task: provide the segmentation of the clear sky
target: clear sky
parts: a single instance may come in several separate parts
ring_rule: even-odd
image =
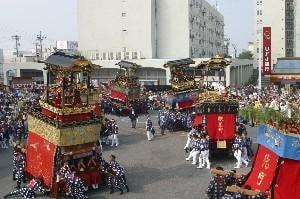
[[[21,36],[21,49],[28,49],[33,48],[35,39],[40,30],[47,36],[45,43],[54,44],[56,40],[77,40],[77,0],[0,0],[0,48],[9,49],[14,48],[14,43],[10,36],[17,34]],[[253,25],[253,0],[218,0],[220,11],[224,16],[225,20],[225,33],[227,37],[230,37],[232,43],[236,44],[238,46],[238,50],[246,49],[248,41],[252,41]],[[215,5],[216,0],[208,0],[210,3]]]

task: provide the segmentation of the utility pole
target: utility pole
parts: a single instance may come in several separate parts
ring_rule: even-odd
[[[18,35],[14,35],[13,34],[12,39],[15,40],[15,45],[16,53],[16,57],[19,57],[19,50],[20,42],[19,42],[21,38],[22,37]]]
[[[234,49],[234,58],[237,58],[237,48],[236,44],[232,44],[232,45]]]
[[[37,42],[33,43],[35,44],[35,49],[36,57],[36,61],[38,61],[39,56],[38,47],[38,43]]]
[[[44,36],[42,36],[42,32],[41,30],[37,36],[36,40],[39,42],[40,48],[40,57],[43,58],[43,50],[42,41],[47,38]]]
[[[259,75],[258,82],[258,87],[261,91],[262,85],[262,61],[263,63],[262,58],[263,51],[262,53],[263,48],[262,50],[263,46],[263,36],[262,31],[263,29],[262,26],[259,34],[259,54],[258,59],[259,57],[258,64]]]
[[[226,59],[229,55],[230,40],[230,38],[225,37],[224,39],[225,49],[224,56]]]

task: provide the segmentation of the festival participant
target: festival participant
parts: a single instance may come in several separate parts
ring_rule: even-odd
[[[16,156],[14,164],[14,175],[15,175],[14,179],[16,180],[17,184],[16,189],[20,189],[21,182],[24,181],[25,167],[25,153],[24,155],[21,148],[18,148],[14,151],[16,151]]]
[[[35,192],[40,192],[45,193],[50,191],[50,189],[46,189],[43,185],[42,181],[42,177],[37,177],[39,178],[33,178],[26,186],[22,188],[18,188],[17,190],[13,191],[8,194],[4,196],[5,199],[11,196],[18,196],[18,195],[26,199],[36,198],[36,196]]]
[[[153,138],[154,137],[152,133],[151,132],[153,127],[152,122],[149,115],[147,116],[146,125],[146,132],[148,141],[151,141]]]
[[[247,155],[248,157],[252,157],[254,154],[253,150],[252,149],[252,140],[250,136],[247,136],[247,132],[244,132],[244,136],[246,141],[246,145]]]
[[[110,155],[110,159],[109,164],[111,168],[118,167],[119,167],[119,164],[116,160],[116,156],[114,155]]]
[[[87,172],[87,168],[83,160],[84,159],[79,159],[77,166],[77,173],[78,177],[80,177],[84,183],[85,187],[86,192],[87,191],[90,184],[90,177],[88,173]]]
[[[167,120],[165,115],[163,114],[162,113],[159,117],[159,128],[160,126],[161,135],[165,135],[166,124],[166,120]]]
[[[169,110],[169,115],[168,119],[167,124],[168,127],[167,127],[170,132],[174,132],[175,131],[176,121],[176,115],[174,110]]]
[[[207,198],[210,199],[221,199],[224,195],[226,191],[226,181],[228,181],[228,179],[231,179],[233,174],[234,173],[230,172],[225,176],[217,174],[213,176],[206,191]],[[217,170],[219,170],[223,171],[224,169],[221,167],[216,167]]]
[[[200,142],[200,146],[201,150],[199,158],[199,166],[197,168],[201,169],[205,166],[205,162],[207,166],[205,167],[208,169],[210,169],[209,152],[209,139],[208,135],[206,135],[202,134],[201,137]]]
[[[91,184],[93,189],[95,189],[99,188],[100,178],[99,168],[99,164],[95,157],[96,156],[92,156],[89,161],[87,166],[89,171],[88,173],[89,173]]]
[[[242,165],[243,162],[247,168],[248,165],[248,162],[242,157],[243,145],[243,141],[241,137],[241,133],[239,132],[237,132],[236,135],[236,137],[232,146],[233,152],[235,157],[237,161],[237,162],[234,168],[240,168]]]
[[[58,172],[58,175],[62,177],[62,178],[66,178],[68,176],[72,173],[68,163],[68,161],[64,161],[63,165]]]
[[[119,129],[117,124],[115,120],[113,119],[111,120],[112,124],[111,123],[112,127],[111,125],[112,136],[111,134],[112,138],[112,142],[111,146],[113,147],[115,145],[117,147],[119,145],[118,134]]]
[[[133,107],[129,114],[129,118],[130,118],[132,124],[132,128],[136,128],[136,124],[138,116],[134,108]]]
[[[200,146],[201,148],[201,145],[200,140],[198,135],[194,135],[193,138],[194,143],[193,141],[193,143],[192,150],[189,155],[186,159],[186,161],[190,161],[192,158],[193,162],[192,160],[192,165],[196,165],[197,164],[197,160],[201,150]]]
[[[18,153],[17,151],[20,149],[21,150],[23,146],[18,139],[17,141],[13,143],[13,180],[15,181],[16,165],[16,164]]]
[[[193,121],[192,116],[191,115],[187,115],[186,124],[186,130],[189,131],[192,129]]]
[[[88,198],[85,193],[86,190],[85,189],[84,183],[80,178],[76,176],[74,170],[72,173],[64,178],[68,188],[69,188],[69,192],[72,199],[86,199]]]
[[[188,153],[188,149],[190,148],[192,141],[193,136],[198,134],[197,130],[194,128],[193,127],[187,135],[187,141],[185,146],[184,149],[186,152],[187,153]]]
[[[122,190],[121,193],[119,194],[123,194],[123,191],[121,187],[122,186],[124,186],[126,189],[128,193],[129,191],[129,187],[128,187],[125,175],[125,169],[119,165],[119,164],[116,160],[116,156],[112,155],[110,157],[110,167],[111,169],[114,173],[116,179],[114,179],[120,182],[116,183],[116,188],[119,188],[117,189]]]
[[[243,192],[246,190],[240,190],[238,191],[230,194],[228,193],[223,196],[222,199],[263,199],[267,198],[268,194],[262,193],[264,192],[258,192],[257,194],[253,195],[247,195]],[[249,185],[245,185],[243,188],[247,190],[251,190],[251,186]]]

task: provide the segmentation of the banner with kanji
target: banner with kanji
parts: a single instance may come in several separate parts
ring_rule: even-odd
[[[211,140],[212,139],[221,139],[219,140],[226,139],[233,139],[235,135],[236,125],[236,115],[234,114],[221,114],[218,113],[214,114],[207,114],[206,117],[206,121],[208,134]]]
[[[49,142],[38,135],[32,132],[30,132],[29,131],[27,140],[26,161],[26,171],[30,174],[35,177],[42,176],[44,181],[44,184],[49,187],[52,187],[53,175],[54,160],[55,150],[56,149],[55,145]]]
[[[271,49],[271,27],[263,27],[263,60],[262,59],[263,63],[262,74],[265,75],[270,75],[271,73],[272,66],[271,57],[272,59],[271,54],[272,50]]]
[[[252,189],[253,190],[258,190],[264,192],[268,190],[270,188],[275,176],[279,158],[275,153],[261,145],[260,145],[258,149],[255,161],[251,171],[250,175],[244,185],[250,185]]]

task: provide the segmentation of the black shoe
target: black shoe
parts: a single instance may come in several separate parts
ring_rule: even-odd
[[[127,192],[129,192],[129,188],[127,184],[126,187]]]
[[[121,196],[123,194],[123,190],[120,188],[119,187],[120,193]]]

